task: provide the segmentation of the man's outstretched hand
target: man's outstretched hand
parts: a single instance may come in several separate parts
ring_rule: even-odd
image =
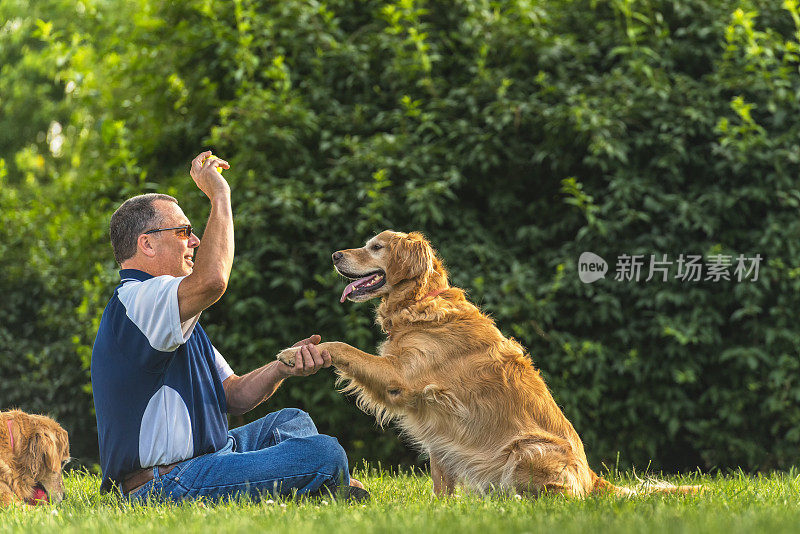
[[[331,356],[327,350],[319,351],[317,346],[321,341],[321,336],[315,334],[310,337],[295,343],[292,348],[300,347],[292,356],[287,354],[288,358],[284,357],[279,359],[282,374],[288,376],[308,376],[314,374],[322,368],[326,368],[331,366]],[[294,366],[290,366],[286,364],[286,360],[294,360]],[[290,351],[287,348],[281,355]]]

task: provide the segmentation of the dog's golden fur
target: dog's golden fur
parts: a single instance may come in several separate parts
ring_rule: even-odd
[[[328,350],[340,376],[349,383],[343,390],[356,393],[358,406],[374,414],[381,424],[396,420],[404,433],[429,454],[435,494],[451,493],[457,483],[482,491],[493,490],[527,493],[552,492],[578,496],[605,490],[624,496],[635,491],[611,485],[589,468],[581,439],[556,403],[522,345],[502,335],[493,321],[467,300],[463,290],[449,285],[447,274],[439,258],[421,234],[384,231],[370,240],[363,248],[334,252],[336,270],[352,279],[383,272],[383,283],[344,295],[356,302],[381,297],[376,320],[388,337],[379,349],[380,357],[368,354],[341,342],[323,342],[319,348]],[[694,487],[659,484],[649,491],[694,492]],[[292,366],[297,349],[286,349],[277,357]]]
[[[62,472],[63,465],[69,460],[69,445],[67,432],[51,418],[39,415],[33,415],[17,410],[0,412],[0,505],[4,506],[16,502],[21,503],[31,500],[34,496],[34,490],[38,484],[47,492],[50,502],[55,504],[63,500],[64,490]],[[9,429],[13,435],[13,450],[11,446],[12,440],[9,436]],[[7,421],[11,422],[10,429]]]

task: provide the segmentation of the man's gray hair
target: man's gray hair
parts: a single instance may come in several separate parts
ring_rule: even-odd
[[[161,224],[161,220],[154,206],[154,200],[165,200],[178,204],[177,200],[171,196],[164,194],[150,193],[132,197],[124,202],[113,214],[110,221],[110,237],[116,261],[120,264],[134,256],[137,250],[138,236],[146,231],[154,229]]]

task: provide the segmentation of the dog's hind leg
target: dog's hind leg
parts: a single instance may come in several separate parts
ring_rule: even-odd
[[[578,461],[567,440],[545,432],[528,434],[516,439],[506,446],[503,451],[507,458],[502,474],[501,488],[531,495],[538,495],[542,493],[556,493],[579,497],[584,496],[590,488],[586,488],[588,473],[582,473],[589,470]]]

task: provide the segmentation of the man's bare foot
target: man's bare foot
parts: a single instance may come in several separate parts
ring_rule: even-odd
[[[349,485],[355,487],[362,489],[365,489],[363,484],[359,481],[355,479],[351,478],[350,481]]]

